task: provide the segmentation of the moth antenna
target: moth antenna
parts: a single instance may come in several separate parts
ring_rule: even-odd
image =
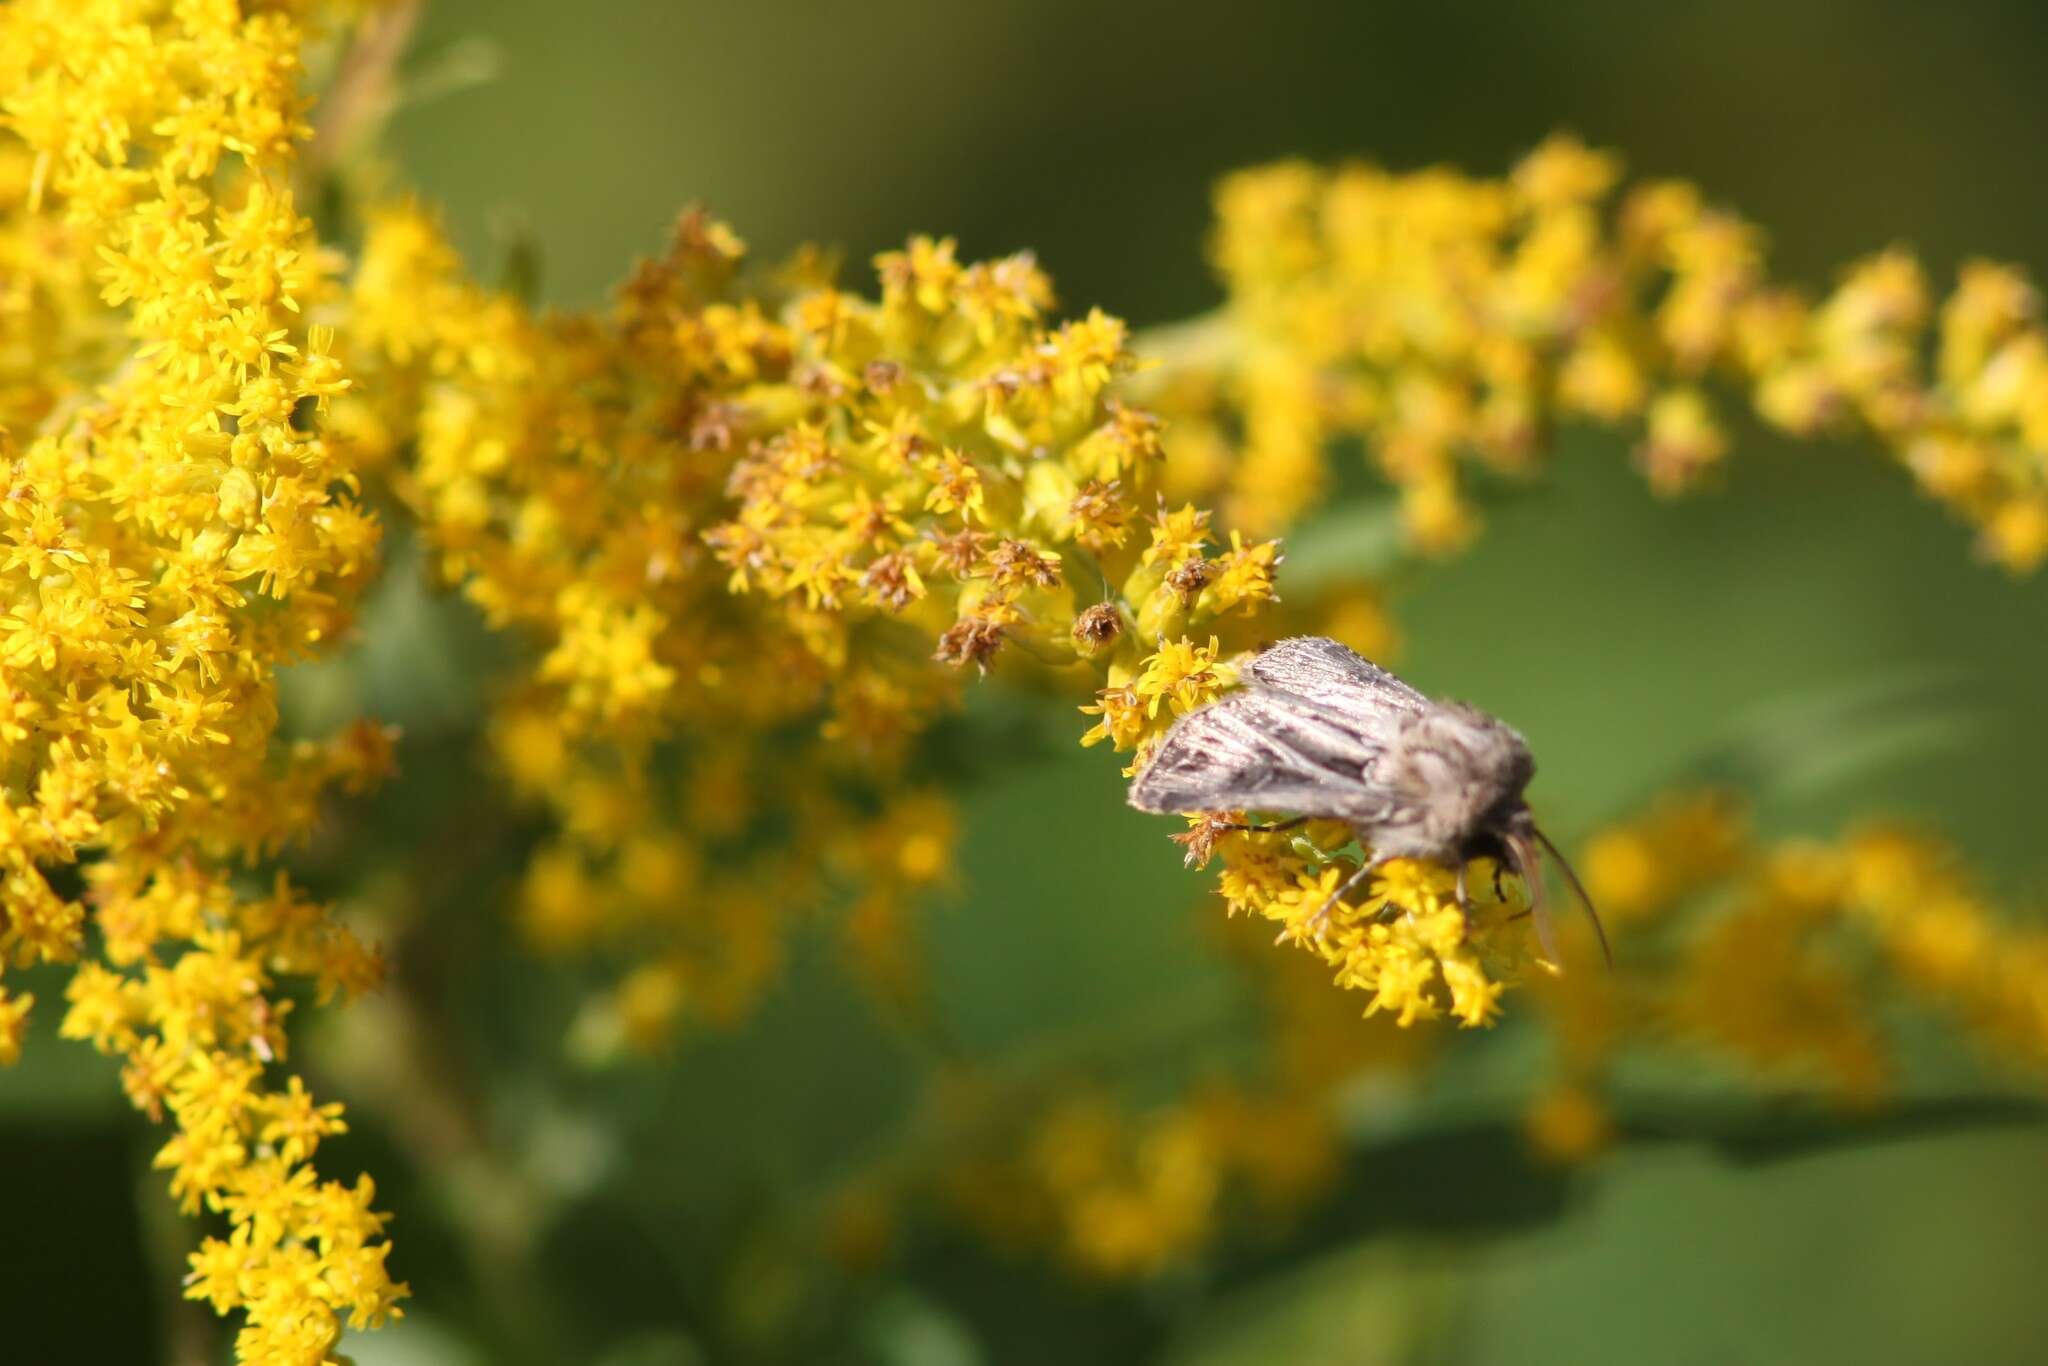
[[[1515,870],[1525,883],[1530,897],[1530,915],[1540,944],[1546,957],[1559,972],[1563,972],[1564,962],[1558,946],[1553,925],[1549,916],[1539,857],[1524,835],[1510,834],[1505,841],[1513,858]]]
[[[1555,845],[1540,829],[1531,825],[1534,835],[1555,861],[1565,880],[1584,908],[1598,939],[1606,965],[1611,971],[1613,962],[1610,946],[1600,918],[1589,896],[1572,867]]]

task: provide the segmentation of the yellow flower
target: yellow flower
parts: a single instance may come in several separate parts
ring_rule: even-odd
[[[7,771],[0,962],[75,964],[60,1032],[124,1057],[123,1086],[140,1109],[175,1126],[156,1159],[184,1208],[223,1213],[230,1229],[195,1260],[194,1295],[245,1315],[243,1360],[324,1361],[345,1322],[365,1328],[393,1313],[405,1289],[382,1275],[381,1217],[363,1209],[352,1224],[316,1227],[312,1209],[327,1188],[307,1164],[322,1136],[342,1130],[339,1107],[313,1101],[297,1077],[273,1075],[285,1052],[283,978],[310,979],[321,997],[374,983],[376,955],[281,880],[267,896],[240,888],[241,869],[312,828],[323,789],[361,787],[389,768],[389,736],[366,724],[328,740],[274,745],[277,669],[340,640],[376,556],[377,526],[356,502],[354,453],[327,432],[320,415],[349,384],[326,330],[306,323],[328,295],[327,262],[289,191],[305,124],[298,55],[314,6],[247,13],[233,5],[75,5],[30,1],[0,12],[0,75],[6,130],[0,161],[34,167],[0,199],[0,253],[37,274],[34,346],[65,378],[0,384],[0,419],[22,443],[5,451],[0,767]],[[0,1057],[14,1054],[28,1000],[0,993]],[[63,864],[81,867],[86,894],[68,900],[45,873]]]
[[[1367,1013],[1389,1012],[1403,1027],[1449,1014],[1465,1027],[1489,1025],[1497,1018],[1501,994],[1520,979],[1532,961],[1525,902],[1495,892],[1492,862],[1478,860],[1465,871],[1470,912],[1458,906],[1456,870],[1405,858],[1385,863],[1351,900],[1333,900],[1357,869],[1353,861],[1325,857],[1324,847],[1348,840],[1348,829],[1336,822],[1317,822],[1298,841],[1276,833],[1234,833],[1209,841],[1225,861],[1220,887],[1232,911],[1246,910],[1281,925],[1280,938],[1320,956],[1332,969],[1336,984],[1368,993]]]
[[[1681,899],[1734,873],[1749,854],[1744,812],[1732,794],[1714,789],[1663,796],[1637,819],[1602,830],[1587,843],[1578,864],[1591,898],[1611,926],[1658,915]]]
[[[1213,635],[1206,646],[1198,646],[1187,640],[1163,642],[1161,649],[1146,659],[1132,687],[1144,703],[1148,717],[1158,717],[1162,701],[1169,704],[1173,715],[1182,715],[1210,701],[1237,680],[1234,666],[1219,662],[1219,642]]]
[[[1459,550],[1479,529],[1465,490],[1464,466],[1476,461],[1519,474],[1537,461],[1558,415],[1628,430],[1654,490],[1685,491],[1725,457],[1728,443],[1706,397],[1712,384],[1747,394],[1764,421],[1794,435],[1858,433],[1894,454],[1922,484],[1978,529],[1983,557],[2024,573],[2048,559],[2048,502],[2040,493],[2048,441],[2048,343],[2034,286],[2012,268],[1971,262],[1939,308],[1917,259],[1895,246],[1847,268],[1831,292],[1811,299],[1768,278],[1759,232],[1680,182],[1648,182],[1620,192],[1620,162],[1565,136],[1551,136],[1497,182],[1435,169],[1400,175],[1354,164],[1326,170],[1294,161],[1234,174],[1217,187],[1213,258],[1230,296],[1224,313],[1163,351],[1171,376],[1153,384],[1167,416],[1184,421],[1162,480],[1177,492],[1214,499],[1239,530],[1281,532],[1315,503],[1330,448],[1356,437],[1396,487],[1411,546],[1425,554]]]
[[[1548,1091],[1533,1102],[1524,1115],[1524,1127],[1530,1143],[1541,1157],[1560,1163],[1582,1163],[1611,1145],[1616,1135],[1613,1122],[1601,1100],[1583,1089],[1567,1086]]]
[[[14,994],[0,988],[0,1067],[12,1066],[19,1059],[27,1031],[28,1013],[34,1002],[34,997],[26,993]]]

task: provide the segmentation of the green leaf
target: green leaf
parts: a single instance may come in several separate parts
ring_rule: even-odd
[[[1408,554],[1398,503],[1391,498],[1344,503],[1301,525],[1285,538],[1281,591],[1313,591],[1335,583],[1384,578],[1397,568]]]
[[[1375,1240],[1310,1262],[1297,1271],[1257,1282],[1198,1317],[1162,1359],[1166,1366],[1266,1366],[1270,1363],[1341,1360],[1378,1366],[1399,1366],[1445,1360],[1467,1292],[1469,1259],[1438,1242]]]
[[[7,974],[8,991],[34,995],[29,1032],[20,1060],[12,1067],[0,1070],[0,1117],[18,1116],[55,1117],[110,1116],[126,1110],[119,1081],[119,1064],[95,1052],[88,1043],[60,1038],[57,1029],[65,1010],[63,991],[69,969],[39,968]]]
[[[861,1332],[878,1366],[980,1366],[985,1359],[971,1334],[957,1318],[929,1299],[900,1288],[879,1301],[866,1315]]]

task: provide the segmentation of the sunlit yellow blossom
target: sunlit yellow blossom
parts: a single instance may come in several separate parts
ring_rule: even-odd
[[[1579,1156],[1566,1132],[1593,1132],[1568,1116],[1598,1106],[1605,1076],[1624,1049],[1651,1045],[1699,1051],[1772,1088],[1806,1092],[1859,1108],[1882,1102],[1897,1087],[1903,1051],[1892,1024],[1905,1007],[1952,1015],[1996,1058],[2036,1073],[2048,1057],[2048,994],[2040,985],[2048,937],[1995,914],[1963,876],[1953,852],[1927,836],[1893,828],[1864,829],[1833,842],[1757,843],[1731,794],[1713,790],[1666,795],[1637,817],[1594,836],[1580,860],[1587,883],[1618,935],[1618,966],[1609,976],[1537,979],[1530,1001],[1552,1036],[1557,1085],[1528,1115],[1532,1142],[1552,1156]]]
[[[1219,185],[1213,257],[1230,297],[1215,320],[1160,339],[1172,379],[1158,381],[1159,401],[1177,421],[1167,482],[1179,493],[1215,496],[1235,527],[1272,535],[1296,521],[1326,482],[1325,448],[1355,437],[1395,486],[1412,545],[1428,553],[1460,549],[1477,530],[1462,470],[1475,462],[1520,472],[1541,454],[1557,417],[1582,418],[1628,431],[1652,486],[1663,493],[1688,489],[1723,459],[1728,445],[1708,390],[1745,392],[1763,420],[1795,437],[1859,433],[1895,454],[1926,490],[1978,528],[1981,554],[2018,572],[2048,560],[2048,503],[2039,490],[2048,461],[2048,341],[2034,287],[2013,268],[1971,262],[1938,308],[1916,258],[1896,246],[1848,267],[1828,294],[1812,299],[1769,280],[1757,231],[1677,181],[1640,183],[1617,195],[1619,161],[1554,135],[1499,180],[1471,179],[1441,168],[1398,175],[1356,163],[1325,169],[1293,162],[1237,173]]]
[[[1478,860],[1466,869],[1468,908],[1457,904],[1457,870],[1412,860],[1391,860],[1340,899],[1358,865],[1332,853],[1349,841],[1349,829],[1336,821],[1311,822],[1297,835],[1241,829],[1201,816],[1185,837],[1191,863],[1207,862],[1212,853],[1224,863],[1218,886],[1232,912],[1246,911],[1279,924],[1281,938],[1320,956],[1333,970],[1336,985],[1368,993],[1367,1013],[1388,1012],[1403,1026],[1448,1014],[1467,1027],[1491,1024],[1498,1015],[1500,996],[1525,973],[1533,961],[1525,895],[1517,880],[1495,878],[1492,861]]]
[[[375,1184],[319,1175],[349,1119],[288,1069],[294,1013],[377,985],[382,960],[273,864],[336,793],[360,793],[392,770],[395,735],[365,720],[329,738],[280,740],[278,672],[343,645],[380,552],[375,503],[409,518],[433,581],[464,596],[513,661],[484,722],[491,772],[543,816],[513,896],[519,928],[542,950],[603,952],[616,966],[574,1031],[584,1059],[661,1051],[687,1029],[742,1020],[823,918],[885,1010],[928,1024],[916,912],[951,881],[959,815],[922,782],[918,743],[984,672],[1058,691],[1135,771],[1175,720],[1228,694],[1249,654],[1283,622],[1307,622],[1378,654],[1393,642],[1377,568],[1281,597],[1281,534],[1321,502],[1333,438],[1361,438],[1416,550],[1446,554],[1479,535],[1473,480],[1526,478],[1561,418],[1624,427],[1655,490],[1688,490],[1726,461],[1737,397],[1783,433],[1871,438],[1977,531],[1980,554],[2019,571],[2048,560],[2048,342],[2035,289],[2012,269],[1972,263],[1942,300],[1905,250],[1879,252],[1812,299],[1770,281],[1759,231],[1672,182],[1627,190],[1615,157],[1552,137],[1502,179],[1286,164],[1225,181],[1213,254],[1232,295],[1222,315],[1178,330],[1148,377],[1124,323],[1099,310],[1056,316],[1051,281],[1029,255],[963,263],[952,240],[917,236],[842,288],[817,253],[762,271],[730,228],[693,211],[598,311],[547,313],[471,279],[425,208],[353,203],[298,151],[313,133],[301,66],[310,38],[343,42],[358,4],[19,0],[0,14],[0,968],[68,969],[57,1032],[117,1058],[122,1093],[167,1133],[152,1159],[176,1205],[211,1225],[189,1260],[185,1294],[235,1316],[242,1361],[317,1366],[342,1361],[343,1338],[401,1313]],[[1342,1170],[1338,1091],[1362,1073],[1412,1067],[1437,1020],[1487,1027],[1516,989],[1551,1043],[1523,1114],[1530,1142],[1560,1161],[1589,1158],[1622,1126],[1608,1083],[1627,1049],[1671,1045],[1777,1087],[1868,1105],[1902,1072],[1888,1012],[1924,1002],[1952,1015],[1991,1056],[2038,1071],[2048,1057],[2048,936],[2007,923],[1938,846],[1892,830],[1764,846],[1720,794],[1667,800],[1594,838],[1584,865],[1626,948],[1613,974],[1537,972],[1528,888],[1493,864],[1376,863],[1339,821],[1264,828],[1265,812],[1198,812],[1178,838],[1193,864],[1215,859],[1234,934],[1258,937],[1259,1046],[1143,1105],[1090,1094],[995,1108],[999,1140],[944,1168],[978,1218],[1094,1277],[1143,1280],[1192,1260],[1243,1203],[1278,1211],[1310,1199]],[[353,266],[319,241],[301,206],[331,201],[365,231]],[[893,1229],[871,1205],[843,1220],[849,1261],[878,1258]],[[0,985],[0,1066],[21,1055],[34,999]],[[1568,962],[1591,964],[1582,928],[1566,928]]]
[[[320,417],[350,382],[308,316],[327,297],[329,263],[290,191],[307,106],[299,88],[301,42],[318,6],[18,3],[0,13],[1,165],[31,172],[0,177],[0,230],[11,269],[34,272],[12,303],[32,319],[45,377],[5,376],[0,419],[10,430],[0,528],[0,767],[5,779],[0,961],[76,963],[60,1032],[124,1057],[123,1086],[140,1109],[175,1126],[155,1160],[184,1209],[224,1215],[226,1232],[195,1253],[190,1294],[246,1316],[237,1351],[246,1362],[324,1362],[344,1329],[375,1327],[406,1292],[384,1272],[383,1218],[363,1204],[336,1218],[335,1186],[307,1166],[321,1138],[343,1130],[339,1109],[272,1070],[286,1056],[287,982],[310,979],[320,999],[375,984],[377,957],[283,879],[243,886],[238,870],[311,830],[325,788],[358,789],[389,771],[391,736],[368,724],[328,741],[275,745],[277,669],[341,641],[361,582],[375,567],[378,527],[356,502],[354,452],[325,432]],[[0,994],[0,1056],[13,1056],[28,999]]]
[[[1146,659],[1133,687],[1144,702],[1149,716],[1158,717],[1162,703],[1168,704],[1173,715],[1182,715],[1208,702],[1236,680],[1233,667],[1218,660],[1219,643],[1213,636],[1207,646],[1197,646],[1186,640],[1166,642],[1158,652]]]

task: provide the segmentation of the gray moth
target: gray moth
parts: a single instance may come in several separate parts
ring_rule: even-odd
[[[1435,701],[1335,640],[1300,636],[1273,644],[1250,661],[1243,687],[1177,719],[1129,790],[1131,805],[1152,813],[1262,812],[1290,817],[1277,823],[1223,828],[1281,830],[1315,818],[1346,822],[1370,857],[1326,901],[1312,922],[1320,927],[1335,904],[1389,859],[1422,859],[1456,867],[1458,904],[1469,911],[1465,864],[1480,856],[1514,869],[1528,887],[1537,933],[1551,962],[1560,964],[1543,894],[1539,848],[1548,851],[1590,915],[1605,955],[1606,937],[1578,878],[1535,822],[1523,796],[1536,768],[1523,736],[1501,721],[1466,703]]]

